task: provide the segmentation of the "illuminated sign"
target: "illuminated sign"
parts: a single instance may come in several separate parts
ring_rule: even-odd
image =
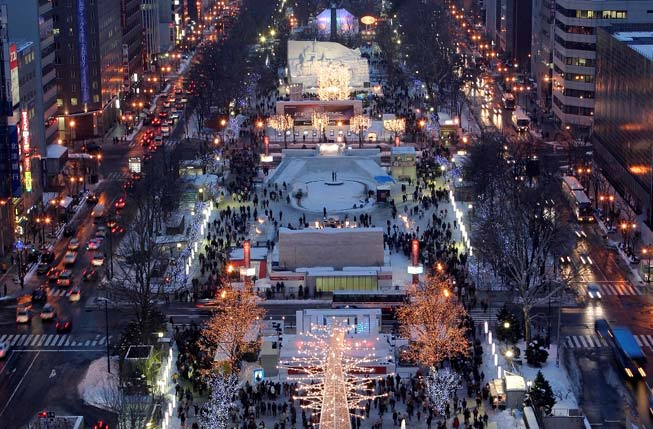
[[[26,171],[24,175],[25,179],[24,184],[25,182],[25,188],[26,192],[32,192],[33,187],[33,183],[31,171]]]
[[[11,83],[11,106],[13,107],[17,105],[20,101],[19,90],[20,83],[18,73],[18,63],[17,48],[15,44],[11,44],[9,47],[10,81]]]
[[[361,22],[366,25],[372,25],[376,23],[376,18],[368,15],[361,18]]]
[[[11,196],[15,198],[20,197],[22,193],[20,171],[20,148],[18,140],[18,127],[15,125],[9,125],[8,130],[9,151],[10,159],[11,189]]]
[[[30,138],[29,127],[28,112],[23,110],[21,113],[21,121],[23,144],[23,153],[29,153],[30,149]]]
[[[22,152],[21,156],[23,161],[23,169],[24,185],[26,192],[32,192],[31,160],[30,155],[30,140],[29,123],[28,112],[22,109],[21,114],[22,143]]]

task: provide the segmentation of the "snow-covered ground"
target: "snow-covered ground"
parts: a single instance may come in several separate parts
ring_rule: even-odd
[[[119,371],[117,358],[113,358],[111,362],[111,375],[107,371],[107,362],[106,357],[102,357],[93,361],[89,366],[84,377],[77,386],[78,393],[81,399],[87,404],[106,410],[114,410],[119,390],[118,370]]]

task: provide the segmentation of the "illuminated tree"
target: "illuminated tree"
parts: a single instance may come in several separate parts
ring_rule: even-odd
[[[238,290],[227,286],[220,291],[217,297],[215,311],[202,332],[202,348],[211,356],[217,354],[222,355],[234,370],[238,368],[238,364],[242,355],[249,349],[254,341],[253,337],[259,322],[265,315],[266,311],[257,305],[256,296],[250,289]]]
[[[332,326],[311,325],[311,332],[303,333],[308,339],[299,343],[297,355],[288,362],[284,362],[284,366],[296,369],[303,374],[288,377],[298,382],[296,398],[300,400],[302,408],[319,412],[320,417],[319,428],[324,429],[350,429],[351,416],[365,418],[363,402],[371,401],[383,395],[374,394],[371,382],[378,378],[369,374],[373,371],[364,365],[372,363],[372,353],[366,354],[359,358],[350,356],[354,346],[359,353],[361,344],[352,340],[347,341],[346,334],[350,328],[334,321]]]
[[[329,65],[323,65],[318,71],[318,98],[321,100],[344,100],[349,99],[350,93],[350,86],[349,88],[351,74],[348,68],[342,65],[327,64]]]
[[[466,329],[460,326],[466,311],[450,293],[449,280],[439,275],[427,277],[426,282],[410,294],[410,302],[400,307],[397,313],[401,335],[409,340],[406,357],[411,360],[427,366],[436,366],[445,359],[460,355],[466,355],[470,349],[466,335]]]
[[[439,415],[444,415],[448,403],[455,392],[461,384],[460,377],[449,368],[443,368],[439,370],[431,366],[429,373],[425,378],[425,383],[427,398],[432,409]]]
[[[218,373],[213,375],[208,383],[210,391],[210,397],[204,405],[199,419],[203,427],[215,429],[227,429],[230,421],[230,409],[236,406],[235,399],[239,389],[239,384],[238,377],[233,373],[228,374],[224,370]]]
[[[393,140],[404,133],[406,127],[406,123],[404,118],[396,118],[392,119],[384,120],[383,125],[385,130],[390,131],[393,135]]]
[[[320,140],[321,143],[323,135],[326,141],[325,132],[329,122],[329,117],[327,113],[319,112],[314,112],[311,119],[312,127],[318,131]]]
[[[352,133],[356,134],[359,138],[359,147],[363,147],[363,137],[365,132],[370,128],[371,124],[371,120],[368,116],[364,115],[354,115],[350,120],[350,129]]]
[[[294,124],[294,120],[292,116],[288,115],[283,115],[280,114],[271,116],[268,120],[268,125],[272,128],[278,132],[282,132],[284,140],[284,147],[287,148],[287,131],[293,130]]]

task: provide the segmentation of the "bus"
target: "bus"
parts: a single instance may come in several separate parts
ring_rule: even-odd
[[[409,301],[405,292],[397,291],[333,291],[332,308],[378,308],[382,310],[382,313],[391,315],[400,306]]]
[[[513,94],[511,93],[504,93],[502,97],[503,105],[504,105],[504,109],[509,110],[514,110],[515,108],[515,98]]]
[[[563,176],[562,181],[562,190],[565,197],[571,206],[575,216],[579,222],[593,222],[595,219],[593,214],[591,201],[587,196],[582,185],[580,183],[574,176]]]
[[[520,107],[517,107],[513,112],[511,117],[513,126],[518,133],[523,132],[527,132],[529,128],[530,124],[530,119]]]
[[[599,319],[595,321],[595,329],[599,335],[603,337],[609,344],[612,349],[618,363],[623,369],[628,378],[645,378],[646,374],[645,369],[647,360],[631,331],[625,327],[612,327],[605,319]]]

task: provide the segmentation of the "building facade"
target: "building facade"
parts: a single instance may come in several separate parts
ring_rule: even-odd
[[[597,28],[613,24],[653,22],[653,3],[649,0],[556,0],[553,43],[552,106],[557,125],[578,135],[589,135],[593,124],[595,101],[596,34]]]
[[[103,135],[117,119],[118,106],[116,101],[123,84],[122,63],[122,31],[120,21],[120,6],[112,0],[73,0],[58,2],[54,12],[57,49],[56,55],[60,138],[67,140],[74,140]]]
[[[120,9],[121,15],[120,19],[122,35],[122,65],[123,87],[123,92],[129,92],[132,86],[138,83],[142,76],[143,65],[142,42],[142,25],[140,5],[141,5],[141,0],[120,0]]]
[[[555,16],[555,0],[533,0],[532,19],[531,60],[531,74],[535,78],[537,85],[537,99],[541,110],[550,111],[551,107],[551,95],[553,64],[553,32]]]
[[[145,66],[147,70],[154,70],[154,66],[156,62],[157,57],[160,52],[160,30],[159,26],[160,18],[160,13],[159,2],[156,0],[143,0],[141,5],[143,33],[143,42]]]
[[[34,148],[38,148],[40,154],[44,154],[47,145],[56,143],[58,137],[57,110],[57,88],[55,64],[55,39],[53,21],[53,9],[51,0],[27,0],[19,2],[13,1],[7,1],[8,29],[9,38],[15,40],[23,40],[32,42],[36,51],[35,66],[36,71],[35,80],[35,115],[43,119],[33,131],[31,142]]]
[[[653,25],[627,25],[597,29],[596,74],[596,110],[594,118],[593,142],[596,161],[611,184],[633,208],[637,214],[643,214],[649,226],[653,225],[652,199],[653,195],[653,176],[650,169],[653,164],[653,89]]]

